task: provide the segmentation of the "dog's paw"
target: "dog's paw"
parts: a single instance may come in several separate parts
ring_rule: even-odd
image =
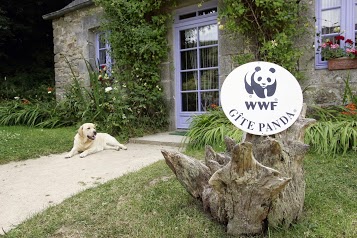
[[[127,150],[127,147],[125,146],[120,147],[124,150]]]
[[[83,158],[87,156],[87,154],[83,152],[79,155],[81,159],[82,158]]]

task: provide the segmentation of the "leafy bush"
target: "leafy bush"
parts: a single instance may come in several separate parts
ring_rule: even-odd
[[[92,122],[97,123],[100,129],[107,132],[115,135],[119,134],[131,135],[138,131],[132,128],[145,128],[145,124],[142,124],[141,127],[137,127],[137,121],[133,114],[127,99],[128,98],[128,94],[125,89],[125,85],[121,85],[106,68],[95,69],[86,61],[90,82],[90,88],[84,87],[73,71],[69,62],[67,62],[72,71],[72,84],[68,85],[64,99],[59,102],[59,107],[58,112],[65,121],[75,121],[79,123],[88,122]]]
[[[346,120],[344,121],[320,121],[318,122],[306,131],[305,140],[307,144],[311,145],[312,150],[320,154],[330,154],[334,155],[339,154],[345,154],[349,149],[357,150],[357,122],[354,120]]]
[[[225,0],[220,9],[219,18],[220,29],[228,31],[232,33],[236,33],[244,37],[246,43],[251,46],[248,52],[242,53],[234,58],[241,64],[256,60],[266,61],[275,63],[285,68],[299,79],[303,78],[303,74],[299,71],[298,60],[302,54],[302,44],[297,44],[297,39],[301,38],[306,33],[308,24],[303,13],[307,7],[305,1],[267,0],[252,1],[238,0]]]
[[[56,117],[56,107],[55,102],[44,103],[39,101],[33,103],[25,99],[19,100],[3,101],[0,106],[0,125],[6,126],[19,125],[33,126],[54,127],[62,126],[64,125],[61,120]]]
[[[306,130],[305,139],[305,143],[309,144],[314,152],[321,154],[343,154],[350,150],[357,150],[357,119],[355,115],[343,114],[346,110],[342,107],[337,107],[326,109],[315,107],[314,113],[309,116],[319,119],[317,123]],[[205,114],[199,115],[194,117],[187,134],[188,138],[190,139],[188,143],[188,149],[201,149],[208,145],[210,145],[218,149],[222,146],[224,149],[224,137],[228,136],[239,142],[242,137],[242,132],[237,128],[227,119],[222,110],[214,110]]]
[[[187,135],[189,139],[188,145],[188,149],[203,149],[207,144],[215,148],[219,148],[221,147],[225,148],[224,143],[224,138],[227,136],[232,138],[238,142],[240,141],[243,134],[242,131],[235,127],[226,117],[223,111],[219,109],[215,109],[205,114],[195,116],[192,121]]]
[[[0,80],[0,99],[6,100],[10,100],[16,97],[25,98],[29,100],[42,100],[40,101],[49,100],[55,100],[54,85],[54,78],[52,70],[54,69],[48,70],[43,69],[41,73],[37,71],[32,73],[20,72],[15,75],[17,76],[7,76]],[[50,88],[51,93],[48,93]]]
[[[58,102],[52,98],[46,102],[36,100],[32,101],[16,97],[16,100],[7,101],[2,102],[0,109],[0,125],[22,125],[54,128],[53,127],[77,125],[87,122],[92,122],[97,123],[99,129],[114,135],[121,135],[122,139],[127,139],[128,137],[141,135],[148,132],[154,132],[164,129],[167,124],[167,120],[164,111],[158,112],[153,108],[146,106],[146,102],[134,99],[131,97],[141,97],[127,87],[127,85],[116,80],[112,72],[107,72],[106,68],[97,69],[93,67],[86,61],[91,86],[87,88],[82,85],[81,81],[76,75],[67,59],[66,60],[72,72],[72,83],[67,86],[64,99]],[[52,95],[52,88],[48,88],[46,92]],[[157,87],[155,92],[162,89]],[[160,94],[154,97],[161,97]]]
[[[125,87],[125,105],[130,105],[130,108],[123,108],[124,112],[120,116],[131,117],[129,126],[130,130],[134,130],[145,127],[152,130],[166,128],[168,124],[168,109],[164,99],[164,94],[160,82],[162,77],[160,77],[163,59],[167,56],[168,49],[167,34],[167,21],[170,16],[165,9],[173,1],[159,1],[155,0],[135,1],[111,0],[96,0],[95,2],[104,8],[104,13],[107,21],[104,21],[102,27],[105,31],[110,32],[108,39],[111,46],[111,56],[115,62],[114,68],[115,70],[114,76],[120,86]]]
[[[307,129],[305,136],[305,143],[309,144],[312,150],[320,154],[330,154],[334,155],[339,154],[343,154],[350,150],[357,150],[357,115],[350,111],[350,109],[345,107],[336,107],[323,108],[319,107],[313,107],[313,111],[310,116],[318,120],[316,124]]]

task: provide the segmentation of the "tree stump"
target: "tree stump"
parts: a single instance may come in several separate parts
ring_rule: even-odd
[[[219,222],[227,225],[227,233],[233,235],[254,235],[266,232],[268,225],[273,227],[280,226],[288,226],[294,222],[301,216],[305,194],[305,186],[303,164],[303,158],[309,147],[303,143],[306,128],[313,123],[315,119],[305,119],[305,108],[300,117],[288,130],[272,136],[259,136],[248,134],[244,135],[241,143],[237,144],[230,138],[225,138],[226,152],[217,154],[210,146],[206,147],[205,161],[197,160],[178,152],[161,151],[167,164],[175,174],[179,181],[192,196],[202,201],[203,207],[208,212]]]

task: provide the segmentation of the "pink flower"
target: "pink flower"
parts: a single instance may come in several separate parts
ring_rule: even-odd
[[[323,43],[321,46],[323,48],[325,48],[329,45],[327,43]]]
[[[336,49],[339,48],[339,44],[332,44],[331,47],[332,49]]]

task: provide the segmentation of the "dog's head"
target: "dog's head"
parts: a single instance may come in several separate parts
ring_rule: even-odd
[[[97,132],[96,133],[96,128],[95,124],[91,123],[84,123],[78,130],[78,132],[79,136],[90,139],[91,140],[95,140]]]

